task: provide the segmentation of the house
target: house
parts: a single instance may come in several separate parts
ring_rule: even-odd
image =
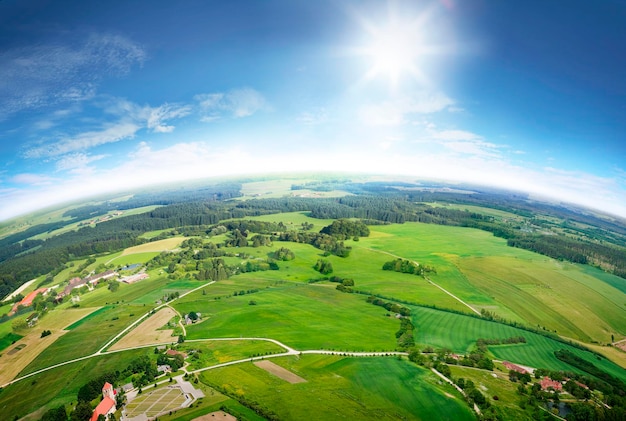
[[[178,351],[171,349],[170,349],[166,351],[166,355],[173,357],[173,356],[178,355],[182,355],[184,360],[185,359],[189,356],[186,353]]]
[[[562,386],[561,382],[556,381],[546,376],[541,380],[540,384],[542,390],[547,390],[551,389],[556,391],[560,391],[562,390]]]
[[[116,402],[115,400],[116,392],[113,387],[110,383],[106,382],[103,387],[102,391],[103,397],[102,401],[98,404],[93,413],[90,421],[96,421],[100,415],[104,415],[106,417],[116,412]]]
[[[32,305],[33,302],[36,296],[40,294],[44,295],[48,292],[48,288],[40,288],[30,293],[19,302],[14,305],[10,313],[8,314],[10,315],[14,314],[17,310],[19,306],[27,307],[31,305]]]
[[[515,371],[521,374],[525,374],[529,372],[525,369],[515,364],[511,363],[507,361],[503,361],[503,365],[509,370]]]
[[[171,367],[168,365],[158,365],[157,368],[157,372],[160,373],[166,373],[171,372]]]
[[[126,393],[134,389],[134,384],[133,386],[132,382],[121,386],[121,390],[122,390]]]
[[[108,271],[102,273],[93,275],[86,278],[84,279],[85,283],[96,284],[101,280],[110,278],[116,276],[117,274],[118,273],[113,270],[106,270]]]

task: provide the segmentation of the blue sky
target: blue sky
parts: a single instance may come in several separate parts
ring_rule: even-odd
[[[305,171],[364,172],[486,184],[531,192],[538,197],[581,204],[626,217],[626,10],[626,2],[620,0],[584,1],[531,0],[523,2],[489,0],[341,1],[248,0],[168,2],[153,0],[95,2],[75,1],[0,0],[0,220],[75,198],[163,182],[227,175]]]

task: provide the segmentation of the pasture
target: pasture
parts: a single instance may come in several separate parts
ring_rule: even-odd
[[[567,349],[615,376],[626,381],[626,371],[612,362],[595,354],[575,348],[544,336],[505,325],[480,319],[433,309],[413,307],[412,312],[413,323],[416,328],[416,342],[421,345],[429,345],[438,348],[447,348],[458,353],[465,353],[469,351],[475,346],[475,342],[478,338],[493,339],[503,339],[520,335],[526,338],[526,343],[522,344],[490,346],[489,350],[497,359],[509,361],[536,368],[545,368],[557,370],[568,370],[577,371],[567,364],[560,361],[554,355],[554,350]]]
[[[173,304],[179,312],[186,313],[192,311],[201,312],[206,321],[187,327],[187,339],[231,337],[265,337],[272,338],[299,349],[314,349],[318,348],[340,350],[368,351],[393,350],[397,347],[394,334],[398,329],[400,324],[398,320],[385,316],[385,310],[365,302],[365,296],[338,292],[333,285],[304,284],[285,284],[280,286],[265,288],[256,293],[222,298],[218,300],[207,300],[199,291],[185,297]],[[254,300],[257,305],[249,305],[250,300]]]
[[[122,256],[145,253],[150,252],[154,252],[171,251],[177,248],[184,239],[183,237],[174,237],[161,240],[146,243],[136,246],[127,248],[123,251]]]
[[[511,382],[508,377],[508,372],[490,372],[466,367],[450,365],[450,367],[453,379],[462,378],[472,381],[481,392],[497,410],[503,421],[529,421],[533,420],[531,414],[520,408],[519,404],[520,396],[517,392],[518,383]],[[497,401],[493,397],[498,397]]]
[[[191,356],[186,360],[190,365],[188,370],[194,370],[228,362],[249,358],[254,356],[280,353],[286,350],[270,341],[254,340],[208,340],[187,340],[176,349],[187,353]]]
[[[118,370],[127,366],[131,360],[141,355],[145,354],[145,350],[135,350],[95,357],[91,359],[70,364],[36,375],[26,380],[5,387],[0,395],[0,411],[3,419],[11,420],[17,417],[27,421],[38,421],[46,410],[71,402],[76,402],[76,395],[80,387],[90,380],[108,372]]]
[[[279,419],[292,420],[306,419],[315,420],[341,419],[380,420],[410,419],[415,420],[474,420],[474,416],[463,400],[451,386],[439,385],[431,372],[406,361],[392,357],[364,358],[351,358],[323,355],[306,355],[298,357],[272,358],[273,362],[308,381],[301,383],[289,383],[250,363],[206,371],[201,374],[202,381],[254,402],[269,413],[274,413]]]
[[[149,310],[143,307],[124,305],[114,305],[92,317],[88,323],[80,324],[54,342],[49,346],[21,371],[22,375],[30,373],[57,363],[92,354],[98,350],[118,333]],[[84,311],[93,311],[94,309],[85,308]],[[58,313],[62,315],[63,311]]]
[[[154,314],[150,316],[134,328],[109,348],[111,351],[124,349],[139,346],[168,343],[176,342],[177,338],[172,336],[174,329],[160,329],[164,326],[174,317],[178,314],[169,307],[164,307]]]
[[[94,310],[92,309],[71,309],[63,311],[52,312],[42,317],[35,327],[31,328],[27,328],[19,332],[23,337],[11,345],[7,349],[0,358],[0,385],[4,384],[14,378],[26,367],[35,360],[60,338],[69,331],[63,330],[67,325],[79,320]],[[51,334],[43,338],[41,336],[42,330],[50,330]]]

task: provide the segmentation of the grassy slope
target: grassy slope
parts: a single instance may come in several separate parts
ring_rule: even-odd
[[[266,337],[276,339],[296,348],[309,349],[321,348],[342,350],[393,350],[396,346],[394,333],[399,327],[399,321],[384,316],[385,310],[366,303],[364,296],[341,293],[335,290],[333,285],[316,285],[286,284],[281,286],[263,289],[258,293],[210,301],[199,292],[189,295],[174,305],[181,312],[197,311],[209,319],[199,324],[188,327],[186,336],[190,339],[210,337]],[[258,305],[249,305],[249,300],[254,300]]]
[[[146,351],[139,350],[113,354],[71,364],[40,374],[21,382],[9,386],[0,392],[0,411],[3,419],[12,420],[16,415],[20,417],[32,413],[26,420],[38,420],[46,410],[71,402],[76,402],[76,396],[78,389],[90,379],[94,378],[106,372],[118,370],[126,367],[130,361]]]
[[[347,358],[309,355],[298,358],[283,358],[273,361],[306,379],[306,383],[290,384],[251,364],[203,372],[201,377],[204,381],[229,389],[232,393],[244,395],[249,399],[260,403],[277,414],[280,419],[289,420],[307,419],[314,420],[342,419],[383,420],[411,419],[470,420],[475,418],[461,397],[447,397],[442,392],[455,393],[452,389],[444,386],[442,391],[430,372],[405,361],[400,361],[395,358]]]
[[[609,342],[611,333],[620,338],[626,334],[626,294],[606,282],[615,278],[608,276],[599,277],[597,272],[574,265],[560,263],[540,255],[506,246],[505,240],[497,238],[488,233],[472,229],[410,223],[406,224],[372,227],[373,235],[354,244],[355,248],[366,246],[437,267],[437,274],[430,276],[433,280],[464,300],[478,308],[486,308],[507,319],[523,322],[533,326],[538,324],[563,335],[586,341]],[[433,299],[432,304],[450,307]]]
[[[461,354],[471,349],[478,338],[501,339],[516,336],[525,336],[527,344],[503,345],[493,346],[489,348],[496,358],[534,367],[539,368],[559,369],[576,371],[570,366],[557,359],[554,355],[554,351],[561,349],[568,349],[577,355],[591,362],[609,373],[626,381],[626,371],[622,368],[604,358],[599,359],[595,354],[571,347],[565,344],[540,335],[497,323],[475,318],[424,308],[414,308],[412,312],[413,322],[417,329],[416,341],[421,344],[450,349]]]

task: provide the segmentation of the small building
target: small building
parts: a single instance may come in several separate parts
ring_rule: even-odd
[[[96,421],[100,415],[104,415],[106,417],[116,412],[116,402],[115,398],[116,392],[111,384],[107,382],[104,385],[102,391],[103,397],[102,401],[98,404],[93,413],[90,421]]]
[[[132,382],[121,386],[121,390],[125,392],[123,393],[128,393],[130,391],[134,389],[134,384],[133,386]]]
[[[555,391],[561,391],[563,386],[561,382],[556,381],[546,376],[540,381],[541,389],[544,390],[549,390],[551,389]]]
[[[515,364],[511,363],[507,361],[503,361],[503,365],[509,370],[515,371],[521,374],[525,374],[529,372],[525,369]]]
[[[157,368],[157,372],[160,373],[166,373],[171,372],[171,367],[168,365],[158,365]]]
[[[182,355],[183,357],[183,359],[185,359],[189,356],[186,353],[178,351],[171,349],[170,349],[166,351],[166,355],[171,356]]]

